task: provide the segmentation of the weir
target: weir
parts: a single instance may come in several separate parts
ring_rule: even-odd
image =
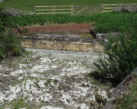
[[[93,63],[102,55],[103,47],[95,40],[93,40],[91,36],[86,37],[81,36],[81,34],[66,34],[37,33],[33,34],[29,34],[23,35],[23,39],[22,44],[28,53],[27,55],[21,57],[10,59],[5,60],[0,63],[0,72],[4,72],[0,74],[0,105],[3,106],[3,109],[12,108],[15,103],[19,104],[18,101],[23,100],[23,105],[21,105],[21,108],[26,109],[28,108],[28,106],[34,109],[98,109],[103,108],[103,104],[109,99],[107,93],[108,87],[105,87],[96,83],[94,79],[90,77],[90,72],[94,71],[94,67]]]
[[[103,51],[103,46],[97,42],[98,41],[93,40],[92,36],[87,36],[89,37],[74,34],[52,34],[36,33],[38,34],[28,35],[23,36],[23,40],[24,39],[22,43],[23,47],[28,48],[36,48],[40,49],[57,50],[74,51],[86,52],[93,51]]]

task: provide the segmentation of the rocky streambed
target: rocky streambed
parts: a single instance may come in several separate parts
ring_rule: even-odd
[[[0,63],[0,109],[57,109],[102,109],[103,104],[108,100],[107,89],[104,88],[97,84],[89,77],[89,73],[94,70],[93,62],[99,57],[100,53],[92,52],[82,52],[60,51],[52,50],[34,49],[27,49],[28,54],[24,56],[11,59],[6,59]]]

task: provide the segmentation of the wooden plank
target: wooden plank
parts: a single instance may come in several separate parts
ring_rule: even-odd
[[[118,4],[103,4],[103,6],[116,6],[120,4]]]
[[[38,12],[40,13],[35,13],[36,15],[45,14],[71,14],[71,12]]]
[[[105,7],[103,8],[107,10],[112,9],[112,7]]]
[[[40,5],[42,6],[38,5],[33,7],[35,14],[65,14],[70,13],[68,14],[73,14],[74,8],[74,6],[72,5]]]
[[[72,9],[37,9],[34,11],[72,11]]]
[[[72,7],[72,5],[37,5],[39,6],[34,6],[34,8],[38,8],[47,7],[57,7],[55,8],[60,7]]]
[[[32,8],[35,9],[71,9],[73,7],[67,8],[58,8],[54,7],[51,7],[47,8]]]
[[[102,11],[103,13],[108,12],[112,12],[112,10],[104,10]]]
[[[103,11],[101,12],[112,12],[113,8],[117,7],[121,4],[103,4]]]

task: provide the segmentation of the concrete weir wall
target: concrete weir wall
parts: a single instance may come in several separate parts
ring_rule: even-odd
[[[103,48],[98,42],[94,42],[89,38],[82,38],[78,35],[64,35],[48,34],[34,34],[36,35],[28,36],[24,36],[24,38],[22,39],[24,39],[22,43],[23,47],[28,48],[36,48],[43,49],[54,50],[58,50],[75,51],[81,51],[85,52],[90,51],[102,51],[103,49]]]

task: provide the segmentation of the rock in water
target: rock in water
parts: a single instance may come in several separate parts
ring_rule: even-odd
[[[5,8],[3,9],[2,9],[0,13],[1,15],[12,16],[19,16],[23,15],[23,14],[22,10],[17,9],[13,8]],[[0,1],[1,1],[2,0],[0,0]]]

